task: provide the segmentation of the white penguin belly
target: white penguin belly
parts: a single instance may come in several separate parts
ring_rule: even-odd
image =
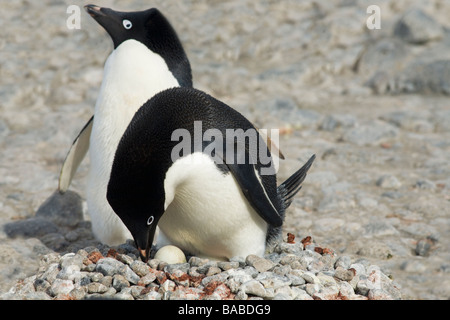
[[[134,40],[127,40],[114,50],[106,61],[103,81],[95,108],[94,121],[90,141],[90,167],[88,175],[86,200],[94,234],[100,241],[109,245],[116,245],[124,242],[132,237],[128,230],[110,206],[106,198],[107,187],[110,177],[110,172],[117,147],[120,140],[136,111],[149,99],[154,95],[166,89],[179,86],[177,81],[169,70],[163,58],[152,52],[143,44]]]
[[[202,153],[195,153],[189,156],[178,159],[168,170],[164,184],[166,196],[166,210],[158,225],[163,233],[162,237],[171,243],[192,254],[203,257],[222,260],[237,256],[245,257],[250,254],[263,255],[265,250],[266,237],[268,225],[255,211],[248,202],[231,173],[224,175],[216,166],[210,157]],[[158,247],[167,243],[157,243]]]

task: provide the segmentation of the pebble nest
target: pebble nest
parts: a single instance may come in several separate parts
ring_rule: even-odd
[[[138,252],[131,241],[116,247],[110,247],[103,245],[81,249],[74,253],[59,254],[54,252],[44,255],[40,261],[40,267],[37,273],[20,281],[3,295],[2,299],[49,300],[111,299],[130,300],[358,300],[401,299],[401,294],[397,284],[393,281],[375,265],[369,265],[362,259],[354,262],[347,256],[338,256],[329,249],[317,246],[309,236],[297,242],[290,233],[287,240],[276,244],[272,251],[263,257],[252,255],[232,258],[228,261],[214,261],[191,256],[186,263],[170,264],[157,259],[152,259],[145,263],[138,258]]]

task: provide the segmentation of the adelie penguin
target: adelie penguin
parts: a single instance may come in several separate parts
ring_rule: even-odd
[[[88,176],[87,201],[94,233],[99,240],[110,245],[122,243],[131,236],[127,229],[114,213],[106,200],[106,188],[115,150],[120,138],[135,112],[143,103],[157,93],[165,89],[179,86],[192,87],[192,79],[190,63],[175,30],[161,12],[154,8],[138,12],[121,12],[88,4],[85,9],[108,33],[113,41],[114,49],[105,63],[103,81],[96,104],[94,116],[90,118],[74,141],[65,159],[60,174],[58,190],[63,193],[67,190],[76,171],[89,149],[91,165]],[[284,158],[280,151],[274,146],[277,157]]]
[[[86,198],[94,234],[102,242],[111,245],[115,245],[125,242],[131,235],[112,209],[106,199],[106,192],[115,150],[123,133],[137,110],[150,98],[165,89],[182,86],[192,87],[191,67],[181,43],[175,31],[167,19],[155,8],[137,12],[121,12],[88,4],[85,9],[109,34],[113,42],[114,48],[105,63],[102,83],[95,107],[94,115],[83,128],[70,149],[62,168],[59,181],[59,190],[63,194],[67,189],[77,168],[89,149],[90,163],[87,186]]]
[[[227,105],[196,89],[180,87],[166,90],[154,96],[137,111],[121,139],[116,151],[107,191],[107,199],[111,206],[130,231],[143,260],[149,259],[156,228],[160,227],[155,249],[171,243],[189,254],[219,260],[225,260],[235,256],[245,257],[250,254],[263,255],[267,246],[280,237],[285,214],[314,160],[315,156],[278,187],[272,161],[263,160],[262,155],[271,156],[267,145],[254,126],[242,115]],[[227,134],[238,131],[246,133],[244,137],[228,139]],[[257,143],[245,137],[255,133]],[[189,147],[179,148],[181,144]]]

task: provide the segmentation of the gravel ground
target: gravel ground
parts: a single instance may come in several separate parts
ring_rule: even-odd
[[[65,197],[55,194],[61,165],[72,141],[92,114],[102,76],[103,64],[113,45],[106,33],[81,9],[81,29],[69,30],[66,25],[68,1],[23,1],[1,2],[0,113],[0,297],[4,299],[77,299],[101,296],[132,299],[450,299],[450,142],[450,23],[450,4],[445,1],[378,1],[381,12],[381,29],[369,30],[366,25],[368,1],[152,1],[149,6],[137,1],[97,1],[97,5],[123,10],[137,10],[157,6],[172,22],[184,44],[192,65],[195,86],[234,107],[261,128],[281,128],[280,147],[286,157],[280,164],[279,180],[285,179],[314,153],[318,156],[299,194],[289,209],[284,228],[285,239],[263,258],[249,256],[222,263],[189,257],[186,264],[168,265],[152,259],[147,265],[139,261],[132,243],[110,248],[99,243],[92,235],[84,198],[88,158],[83,163]],[[288,243],[287,233],[295,236],[295,243]]]

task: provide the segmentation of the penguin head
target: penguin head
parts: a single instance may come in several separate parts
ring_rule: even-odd
[[[132,235],[136,246],[139,252],[142,261],[147,262],[150,256],[150,252],[155,235],[158,223],[164,212],[163,206],[160,205],[158,200],[165,196],[153,191],[147,194],[142,193],[142,190],[147,188],[139,187],[140,182],[135,181],[132,185],[125,182],[123,177],[118,177],[113,179],[109,184],[107,194],[107,200],[116,213],[125,225]]]
[[[106,198],[111,207],[130,232],[143,261],[148,261],[158,222],[165,212],[165,200],[164,178],[167,170],[163,164],[165,160],[160,157],[161,152],[157,148],[155,153],[149,153],[148,150],[156,149],[152,146],[147,145],[144,132],[146,125],[136,127],[133,123],[129,125],[134,129],[130,134],[130,129],[127,129],[120,142],[116,152],[107,189]]]
[[[189,61],[175,30],[173,28],[170,23],[158,9],[152,8],[144,11],[130,12],[121,12],[113,10],[109,8],[104,8],[94,5],[86,5],[84,9],[105,29],[112,39],[115,49],[128,40],[135,40],[140,42],[145,45],[148,49],[162,57],[181,86],[192,87],[192,75]]]

